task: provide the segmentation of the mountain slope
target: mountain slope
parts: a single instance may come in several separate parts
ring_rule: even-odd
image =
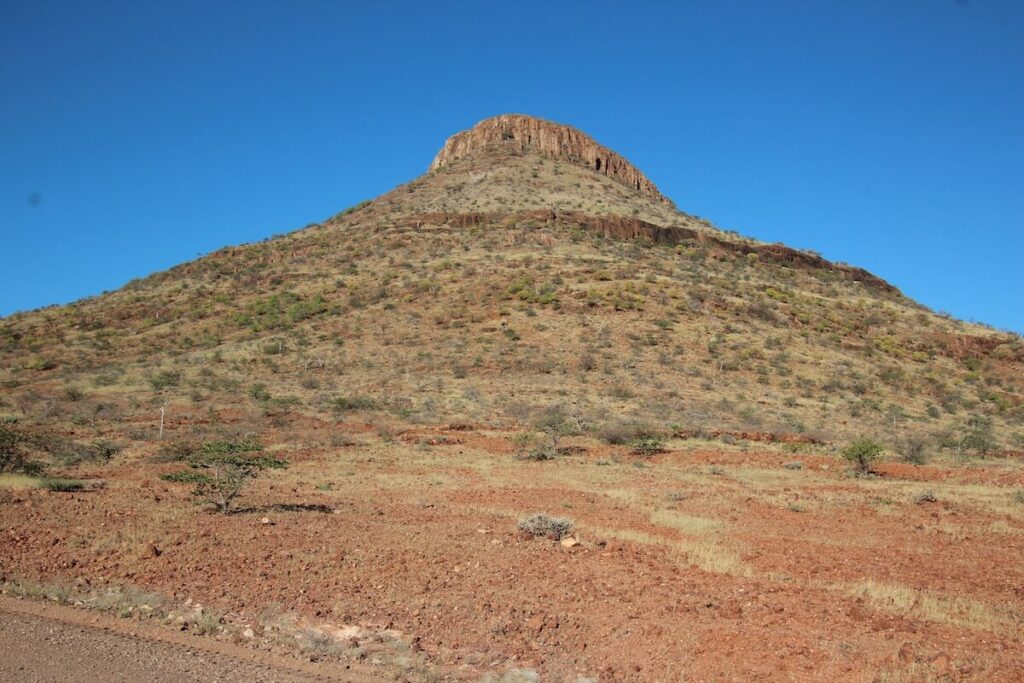
[[[266,242],[229,248],[88,300],[10,317],[0,324],[5,412],[25,420],[47,422],[96,411],[116,422],[152,419],[154,404],[167,400],[173,409],[286,406],[291,411],[329,415],[337,397],[360,395],[401,420],[521,423],[534,409],[559,403],[593,426],[626,419],[648,421],[663,429],[798,433],[838,442],[868,432],[895,442],[910,433],[948,444],[977,418],[992,422],[1001,448],[1020,448],[1024,346],[1019,338],[932,314],[869,273],[779,245],[770,245],[717,230],[710,223],[680,212],[636,168],[578,131],[525,116],[493,118],[449,141],[426,175],[325,222]]]

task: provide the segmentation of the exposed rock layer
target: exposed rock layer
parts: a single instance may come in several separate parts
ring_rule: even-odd
[[[506,114],[481,121],[472,128],[451,136],[429,166],[431,171],[464,157],[489,153],[504,153],[521,154],[532,151],[554,158],[585,166],[662,203],[672,204],[644,174],[617,153],[599,144],[588,135],[572,127],[524,115]]]
[[[607,238],[629,240],[645,240],[658,244],[678,244],[691,242],[695,245],[719,251],[743,254],[756,254],[758,258],[806,270],[816,269],[834,272],[845,279],[857,281],[875,290],[896,295],[900,291],[884,280],[861,268],[831,262],[821,257],[777,244],[754,244],[725,240],[711,233],[678,226],[661,226],[639,219],[620,216],[595,216],[573,211],[548,211],[540,210],[504,214],[496,213],[451,213],[437,212],[414,215],[402,219],[405,225],[418,228],[427,225],[447,225],[452,227],[465,228],[483,225],[513,225],[519,223],[543,225],[558,225],[576,227]]]

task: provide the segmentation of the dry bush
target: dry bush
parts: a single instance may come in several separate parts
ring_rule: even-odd
[[[574,524],[570,519],[553,517],[543,513],[536,513],[518,522],[518,528],[523,531],[535,537],[545,537],[555,540],[559,540],[570,534]]]
[[[561,517],[552,517],[542,512],[539,512],[519,521],[519,529],[534,537],[544,537],[553,541],[559,541],[569,535],[572,530],[572,520]]]

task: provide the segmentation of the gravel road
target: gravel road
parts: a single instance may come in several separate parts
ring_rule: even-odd
[[[0,681],[28,683],[171,681],[196,681],[224,683],[270,682],[293,683],[315,681],[369,681],[366,676],[278,656],[208,639],[56,605],[0,597]]]

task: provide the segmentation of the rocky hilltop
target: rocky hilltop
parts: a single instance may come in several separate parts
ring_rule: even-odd
[[[451,136],[429,166],[432,171],[462,158],[491,153],[523,154],[534,152],[587,167],[637,191],[642,195],[665,204],[672,204],[645,175],[622,156],[598,143],[591,137],[572,127],[525,115],[505,114],[483,120],[470,129]]]

